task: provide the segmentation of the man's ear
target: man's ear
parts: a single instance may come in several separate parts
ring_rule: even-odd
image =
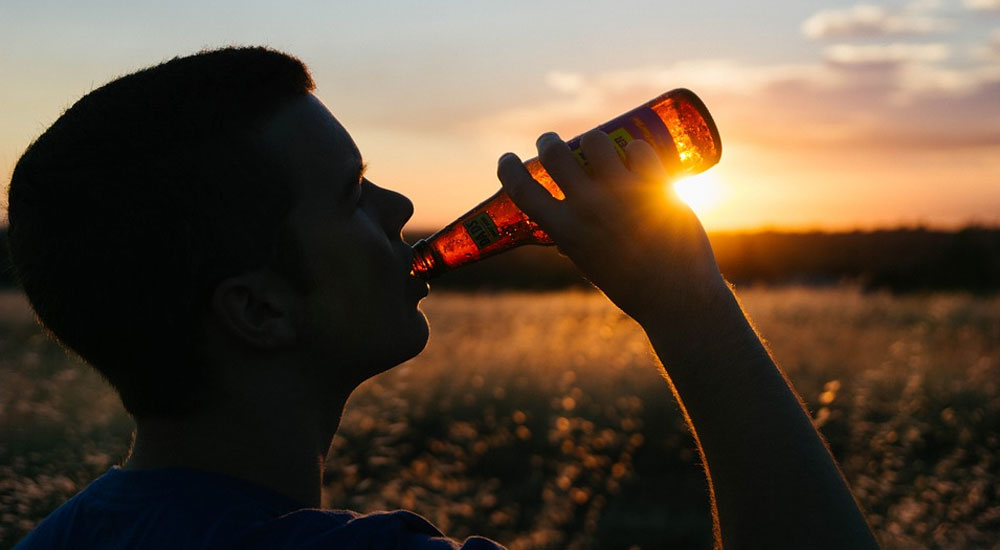
[[[295,314],[298,296],[286,281],[267,269],[260,269],[224,279],[214,290],[210,304],[211,313],[221,329],[232,337],[255,349],[266,350],[276,350],[292,345],[296,339]]]

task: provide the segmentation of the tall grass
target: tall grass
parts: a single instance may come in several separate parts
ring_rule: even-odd
[[[710,548],[710,530],[706,489],[693,444],[639,328],[596,293],[581,291],[545,293],[437,294],[424,301],[433,328],[430,344],[421,356],[361,386],[349,403],[327,467],[324,505],[366,511],[397,508],[415,509],[455,538],[481,533],[513,548]],[[757,326],[814,415],[885,548],[991,549],[1000,545],[1000,299],[944,294],[901,297],[842,289],[749,289],[739,294]],[[52,509],[125,455],[132,425],[104,383],[77,360],[68,357],[32,325],[22,299],[11,294],[0,300],[0,545],[10,546]]]

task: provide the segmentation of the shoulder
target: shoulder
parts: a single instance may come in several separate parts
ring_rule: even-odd
[[[444,550],[504,550],[499,544],[481,537],[471,537],[461,544],[447,537],[420,515],[407,511],[378,512],[363,515],[353,512],[304,509],[295,511],[259,525],[235,546],[253,548],[326,549],[330,548],[357,549]]]
[[[238,480],[204,472],[179,469],[135,472],[112,468],[48,516],[16,546],[19,550],[75,548],[206,548],[225,547],[233,538],[241,536],[250,529],[297,508],[296,504],[277,494]]]
[[[473,537],[461,544],[448,538],[423,517],[408,511],[381,512],[364,515],[349,511],[306,509],[280,495],[242,481],[203,472],[180,470],[134,472],[112,469],[53,513],[18,545],[17,550],[73,548],[135,548],[158,549],[191,548],[306,549],[313,548],[431,550],[495,550],[503,548],[488,539]]]

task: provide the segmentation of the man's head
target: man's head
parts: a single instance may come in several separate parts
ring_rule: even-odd
[[[230,278],[217,287],[212,300],[213,322],[254,348],[271,339],[265,347],[278,349],[294,345],[295,364],[320,369],[305,375],[326,392],[349,390],[367,378],[416,355],[424,346],[428,336],[426,320],[416,306],[427,293],[427,284],[411,275],[412,250],[401,238],[401,230],[414,211],[408,198],[374,184],[364,176],[366,166],[351,136],[315,96],[309,95],[287,102],[261,127],[256,143],[282,167],[282,173],[297,199],[287,218],[288,239],[296,244],[296,254],[286,262],[295,266],[297,276],[309,289],[305,295],[281,283],[261,286],[256,271]],[[243,298],[258,289],[256,308]],[[331,358],[336,358],[338,369],[327,368]]]
[[[113,81],[79,100],[27,149],[14,170],[9,193],[10,246],[16,271],[40,319],[58,338],[97,368],[118,390],[127,409],[138,417],[184,414],[201,408],[221,391],[205,342],[205,320],[227,315],[226,302],[245,292],[270,292],[279,280],[289,289],[281,299],[289,302],[291,341],[262,332],[258,343],[237,334],[231,343],[267,354],[308,341],[311,318],[302,315],[337,281],[319,280],[328,274],[316,269],[315,250],[298,212],[318,199],[301,183],[302,161],[280,144],[280,130],[291,140],[303,129],[281,124],[298,105],[316,105],[310,73],[297,59],[263,48],[232,48],[179,58]],[[354,159],[358,153],[345,130],[333,121],[341,135],[315,154],[328,159]],[[396,226],[395,261],[406,264],[398,231],[409,212],[385,222]],[[366,292],[343,287],[359,281],[343,279],[339,292]],[[340,257],[323,260],[349,264],[358,258]],[[225,330],[239,332],[240,326],[222,321]],[[327,185],[344,187],[331,172]],[[342,318],[336,326],[350,326]]]

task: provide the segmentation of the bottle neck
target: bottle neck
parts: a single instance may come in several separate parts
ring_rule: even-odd
[[[423,279],[429,279],[439,275],[438,271],[441,264],[435,259],[432,248],[429,244],[426,239],[422,239],[413,245],[413,251],[412,274]]]

